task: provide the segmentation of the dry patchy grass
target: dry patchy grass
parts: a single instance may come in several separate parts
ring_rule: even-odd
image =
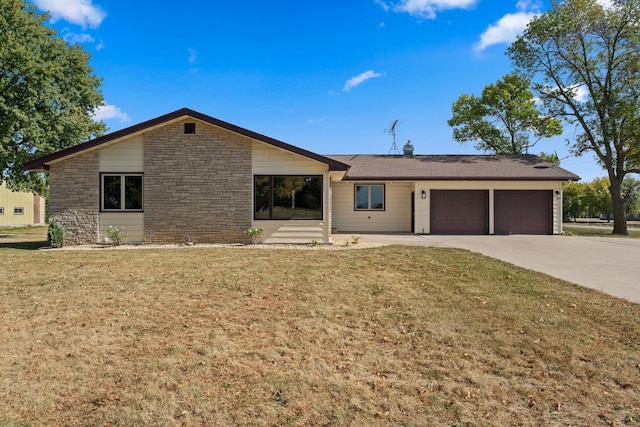
[[[37,249],[47,245],[47,226],[35,226],[31,227],[0,227],[0,249],[6,248],[21,249]]]
[[[640,306],[465,251],[446,249],[392,246],[380,248],[334,251],[265,250],[188,248],[169,250],[28,251],[0,248],[0,425],[94,426],[173,425],[563,425],[637,425],[640,420]]]

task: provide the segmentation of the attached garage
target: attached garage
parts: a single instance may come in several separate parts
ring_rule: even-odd
[[[432,234],[459,234],[482,235],[489,233],[489,192],[485,190],[431,190],[431,214],[430,229]]]
[[[496,190],[494,194],[495,212],[495,234],[553,234],[552,212],[553,208],[553,191],[547,190]]]
[[[492,234],[562,234],[562,192],[567,183],[579,180],[578,176],[534,155],[370,155],[329,155],[334,160],[349,165],[347,173],[331,182],[333,194],[333,222],[338,229],[377,233],[410,231],[419,234],[487,235]],[[384,212],[362,212],[352,207],[357,186],[368,184],[376,185],[384,184],[387,191],[401,183],[403,189],[398,198],[387,197]],[[402,219],[403,228],[392,227],[385,217]]]

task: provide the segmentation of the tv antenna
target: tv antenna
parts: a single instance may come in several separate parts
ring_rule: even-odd
[[[397,120],[393,121],[389,129],[385,129],[385,133],[391,134],[393,138],[393,142],[391,147],[388,154],[392,154],[392,152],[395,154],[400,154],[398,147],[396,143],[396,129],[398,124],[398,120],[396,119]]]

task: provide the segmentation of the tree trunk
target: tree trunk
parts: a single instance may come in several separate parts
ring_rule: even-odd
[[[626,211],[628,201],[622,197],[622,179],[610,175],[610,191],[612,199],[614,224],[613,234],[622,235],[628,235]]]

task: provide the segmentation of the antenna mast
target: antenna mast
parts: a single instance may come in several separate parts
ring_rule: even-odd
[[[391,147],[388,154],[392,154],[392,152],[395,154],[400,154],[399,150],[396,143],[396,129],[398,122],[397,118],[396,120],[392,122],[391,126],[389,129],[385,130],[385,133],[391,134],[393,138],[393,142]]]

